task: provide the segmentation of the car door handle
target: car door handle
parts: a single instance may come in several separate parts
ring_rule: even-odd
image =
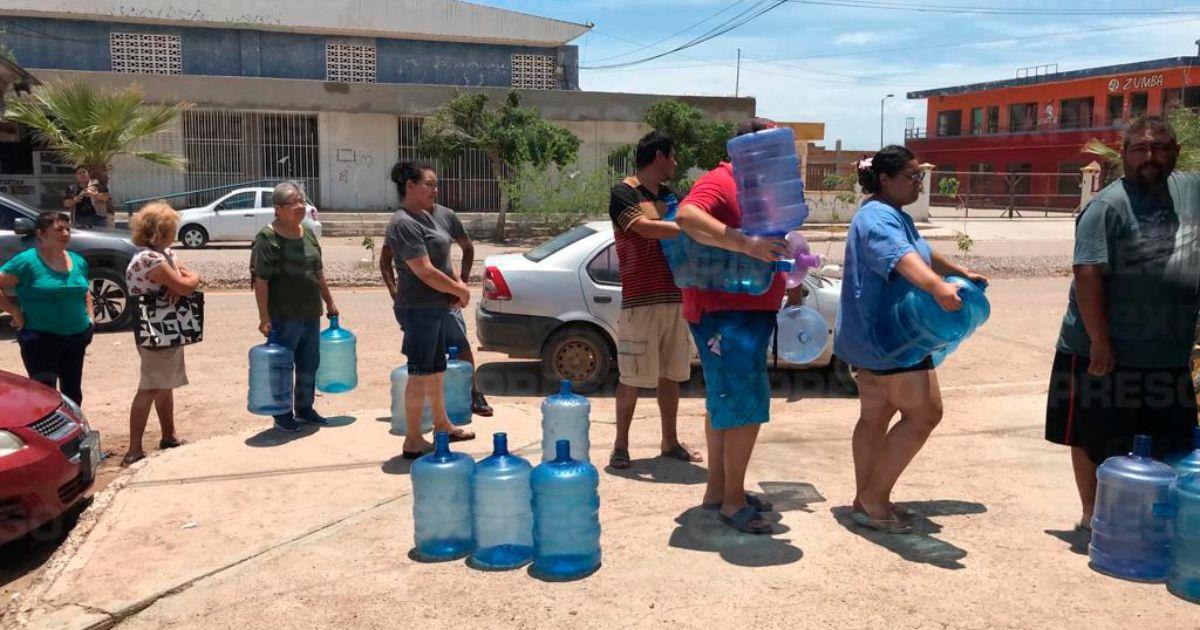
[[[597,303],[612,303],[612,296],[593,296],[593,301]]]
[[[255,216],[254,214],[244,214],[243,217],[246,217],[251,218]]]

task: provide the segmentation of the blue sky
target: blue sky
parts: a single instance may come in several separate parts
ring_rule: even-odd
[[[902,142],[906,117],[914,117],[924,127],[924,102],[904,99],[907,91],[1014,77],[1018,68],[1056,62],[1063,71],[1103,65],[1196,54],[1200,28],[1200,2],[1181,0],[1097,0],[1087,3],[1041,0],[816,0],[810,3],[793,0],[734,31],[684,51],[631,68],[581,70],[581,87],[586,90],[704,95],[733,95],[737,49],[743,53],[740,94],[757,97],[758,114],[782,120],[826,122],[826,144],[842,138],[847,148],[870,149],[879,144],[880,99],[889,92],[896,95],[885,104],[885,140]],[[483,4],[594,25],[593,31],[572,43],[579,45],[582,68],[636,60],[675,47],[744,9],[758,4],[758,0],[481,0]],[[1015,10],[1026,14],[1006,15],[968,13],[960,7]],[[942,12],[847,6],[864,4],[941,8]],[[1033,12],[1087,10],[1088,14],[1052,15]],[[721,10],[721,14],[677,36],[671,36]],[[936,47],[964,43],[969,46]]]

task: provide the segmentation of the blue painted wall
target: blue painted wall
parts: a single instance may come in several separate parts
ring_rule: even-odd
[[[560,58],[565,65],[563,89],[578,89],[577,46],[567,46],[556,49],[499,45],[391,39],[342,38],[318,35],[235,29],[204,28],[45,19],[7,16],[0,18],[5,40],[19,63],[29,68],[99,71],[110,71],[109,36],[110,32],[163,33],[180,35],[184,74],[192,75],[233,76],[325,80],[325,46],[327,42],[376,43],[378,83],[415,83],[469,86],[507,86],[511,84],[511,54],[550,54]]]

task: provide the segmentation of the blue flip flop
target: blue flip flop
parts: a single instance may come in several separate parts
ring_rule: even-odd
[[[774,511],[774,507],[771,502],[751,493],[747,492],[745,494],[747,505],[755,509],[760,512],[769,512]],[[721,506],[721,502],[716,502],[712,503],[701,503],[702,509],[711,510],[719,510]]]
[[[756,519],[762,519],[761,514],[753,507],[747,506],[737,511],[731,516],[727,516],[722,513],[718,513],[719,519],[724,523],[743,533],[760,535],[772,533],[773,527],[769,524],[762,526],[756,527],[750,524]]]

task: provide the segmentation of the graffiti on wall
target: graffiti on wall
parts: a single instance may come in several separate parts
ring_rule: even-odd
[[[203,9],[188,10],[166,5],[156,7],[124,5],[118,4],[110,6],[111,13],[122,17],[209,22],[216,22],[236,24],[281,24],[278,16],[260,14],[222,15],[209,16]]]

